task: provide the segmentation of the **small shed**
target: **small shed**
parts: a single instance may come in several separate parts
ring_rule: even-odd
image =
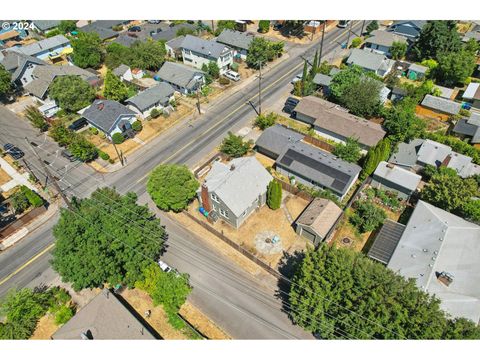
[[[408,199],[416,190],[421,180],[421,176],[395,165],[383,161],[379,163],[372,177],[372,187],[384,189],[384,190],[396,192],[399,198]]]
[[[427,71],[428,71],[428,67],[413,63],[413,64],[410,65],[408,69],[407,76],[410,80],[420,80],[424,79],[425,76]]]
[[[333,201],[321,198],[315,198],[302,213],[296,222],[296,233],[311,241],[316,247],[322,241],[324,240],[342,213],[341,208],[336,205]]]

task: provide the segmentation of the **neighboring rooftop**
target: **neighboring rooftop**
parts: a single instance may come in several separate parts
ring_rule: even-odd
[[[458,121],[453,129],[453,132],[471,137],[470,143],[475,144],[480,144],[480,114],[473,111],[468,119],[461,119]]]
[[[98,20],[100,21],[95,21],[80,28],[79,27],[79,31],[89,33],[97,33],[102,41],[108,39],[118,36],[119,33],[111,29],[114,26],[121,24],[116,21],[112,21],[116,24],[111,25],[110,21],[104,21]]]
[[[180,63],[177,63],[166,61],[159,70],[156,75],[162,80],[176,85],[183,88],[190,89],[194,88],[197,82],[196,77],[200,74],[204,74],[199,70]]]
[[[137,107],[141,112],[145,111],[151,107],[158,103],[162,104],[163,106],[168,105],[170,98],[174,95],[174,90],[170,84],[164,82],[160,82],[156,86],[149,88],[126,100],[126,102],[130,103]]]
[[[332,76],[327,75],[319,73],[317,73],[313,79],[314,80],[312,80],[314,84],[322,86],[329,86],[332,80]]]
[[[182,43],[182,48],[210,57],[214,58],[218,58],[229,48],[225,45],[212,40],[207,40],[191,35],[187,35]]]
[[[450,100],[428,94],[427,94],[423,100],[421,104],[422,106],[427,107],[431,109],[440,111],[447,114],[453,115],[458,114],[461,108],[461,104]]]
[[[128,65],[122,64],[121,64],[112,71],[115,76],[120,77],[124,75],[130,68]]]
[[[366,39],[365,42],[387,47],[391,47],[393,43],[393,42],[397,42],[406,43],[407,41],[405,37],[398,35],[394,33],[381,30],[375,30],[371,32],[371,36]]]
[[[354,64],[359,66],[365,69],[370,70],[375,72],[379,70],[387,71],[393,65],[394,61],[389,59],[385,55],[375,53],[365,49],[352,49],[350,55],[347,60],[348,65]]]
[[[387,219],[384,223],[377,236],[376,237],[374,242],[369,250],[368,255],[369,257],[387,265],[391,258],[402,236],[405,229],[405,225],[396,222],[389,219]]]
[[[336,205],[333,201],[322,198],[315,198],[302,213],[296,222],[297,224],[306,225],[310,227],[319,235],[324,239],[342,213],[342,209]]]
[[[440,95],[439,96],[446,99],[451,99],[454,92],[454,89],[449,88],[437,85],[435,85],[434,89],[438,89],[440,91]]]
[[[165,43],[174,50],[181,49],[182,44],[185,37],[184,35],[173,38]]]
[[[33,23],[40,31],[44,31],[52,29],[60,25],[61,20],[32,20]]]
[[[213,165],[211,169],[205,178],[204,184],[208,187],[208,192],[214,192],[238,218],[242,213],[251,206],[254,201],[261,195],[265,193],[268,185],[273,178],[254,156],[234,159],[227,164],[217,161]]]
[[[398,185],[404,188],[412,191],[416,190],[422,178],[421,176],[395,165],[388,163],[384,161],[381,161],[375,170],[374,175],[386,180],[391,183]]]
[[[25,65],[28,63],[31,63],[39,65],[47,65],[47,63],[42,60],[35,57],[18,52],[8,51],[0,62],[4,67],[8,71],[12,73],[12,81],[16,81],[21,75]]]
[[[469,100],[480,100],[480,83],[470,83],[467,87],[463,95],[463,98]]]
[[[428,72],[428,67],[414,63],[413,63],[409,65],[408,69],[411,71],[413,71],[420,74],[426,74],[427,70]]]
[[[249,33],[236,31],[237,30],[224,29],[221,34],[217,37],[216,41],[223,44],[233,47],[238,48],[245,50],[248,50],[251,42],[254,38],[254,35]]]
[[[157,338],[138,320],[139,315],[133,313],[126,307],[122,303],[113,293],[106,289],[95,297],[79,311],[64,325],[58,329],[52,337],[55,340],[142,340],[152,340]]]
[[[480,319],[480,226],[474,224],[425,202],[419,200],[388,264],[388,268],[407,278],[414,278],[418,287],[438,297],[441,301],[440,307],[455,317],[464,317],[478,323]],[[441,282],[440,278],[445,272],[454,280],[448,285]]]
[[[358,165],[347,162],[337,157],[332,154],[310,145],[300,142],[289,144],[279,156],[275,163],[291,172],[310,180],[319,186],[329,189],[338,194],[344,195],[358,175],[361,169]]]
[[[264,130],[261,135],[256,142],[256,146],[266,150],[272,154],[277,156],[291,143],[295,143],[301,141],[304,137],[304,135],[292,130],[288,129],[280,124],[277,124]]]
[[[380,125],[362,118],[353,115],[349,113],[344,109],[335,104],[314,96],[307,96],[302,99],[295,108],[296,112],[305,114],[315,119],[314,126],[318,127],[342,136],[346,138],[351,137],[355,138],[362,144],[369,146],[374,146],[385,136],[385,132]]]
[[[31,44],[20,47],[15,47],[10,49],[10,51],[14,51],[22,53],[26,55],[35,56],[45,51],[49,51],[54,48],[70,44],[70,42],[65,36],[61,35],[57,35],[50,38],[48,38],[35,42]]]

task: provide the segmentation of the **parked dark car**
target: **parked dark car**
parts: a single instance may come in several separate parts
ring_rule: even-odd
[[[16,160],[20,159],[25,155],[24,152],[17,147],[10,143],[8,143],[3,146],[4,151],[8,154],[14,159]]]
[[[280,23],[276,23],[273,27],[273,28],[275,31],[279,31],[283,26],[284,25]]]
[[[70,152],[67,150],[62,150],[61,153],[62,156],[67,159],[71,162],[73,162],[77,160],[75,156]]]
[[[129,27],[128,30],[130,32],[140,32],[142,30],[140,26],[131,26],[133,27]]]
[[[291,114],[294,109],[299,102],[299,100],[295,98],[291,97],[287,98],[287,99],[283,108],[282,111],[286,113]]]
[[[82,118],[81,119],[75,120],[72,124],[68,126],[68,129],[75,131],[76,131],[88,125],[88,123],[86,119]]]

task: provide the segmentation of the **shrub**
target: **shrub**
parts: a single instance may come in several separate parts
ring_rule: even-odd
[[[219,80],[219,84],[222,85],[228,85],[230,84],[230,80],[229,79],[224,77],[220,77]]]
[[[69,321],[73,316],[74,315],[74,311],[70,306],[66,305],[62,305],[56,312],[55,317],[55,323],[58,325],[62,325]]]
[[[112,135],[112,142],[115,144],[120,144],[124,142],[125,140],[124,136],[120,133],[116,133]]]
[[[100,158],[106,161],[108,161],[110,158],[109,154],[106,153],[102,151],[100,151],[99,154]]]
[[[262,130],[264,130],[269,127],[274,125],[278,116],[275,113],[271,112],[269,114],[265,115],[259,115],[255,120],[255,126],[256,126]]]
[[[362,39],[358,37],[357,37],[353,39],[352,40],[350,47],[352,48],[356,48],[360,46],[362,42]]]
[[[248,142],[245,142],[241,136],[233,134],[232,132],[229,132],[226,138],[224,138],[220,147],[220,151],[232,157],[236,158],[241,157],[247,153],[250,149],[252,145]]]
[[[151,118],[156,118],[160,116],[161,114],[161,112],[156,108],[155,108],[151,110],[150,114]]]
[[[239,67],[238,63],[233,62],[230,66],[231,70],[232,70],[236,72],[238,72]]]
[[[35,192],[26,186],[22,184],[21,189],[22,193],[24,194],[30,204],[31,205],[35,207],[39,207],[43,205],[44,202],[42,198]]]
[[[10,198],[12,207],[13,207],[15,214],[20,214],[24,212],[30,205],[30,203],[24,192],[20,189],[14,193]]]
[[[275,210],[279,209],[281,205],[282,197],[282,188],[280,183],[275,180],[272,180],[269,184],[267,190],[267,205],[268,205],[270,209]]]
[[[99,131],[98,129],[94,127],[90,127],[89,130],[90,133],[94,135],[96,135],[100,132]]]
[[[268,20],[260,20],[258,26],[258,32],[263,33],[265,33],[269,31],[270,25],[270,21]]]
[[[363,233],[375,230],[386,218],[386,214],[384,210],[376,206],[370,201],[357,201],[354,206],[355,210],[354,214],[350,218],[350,222],[358,229],[360,233]]]
[[[141,121],[138,120],[133,123],[132,124],[132,129],[137,132],[140,132],[143,128]]]

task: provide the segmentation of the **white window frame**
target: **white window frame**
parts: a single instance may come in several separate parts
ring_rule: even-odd
[[[225,210],[221,208],[219,208],[220,215],[221,215],[227,219],[229,219],[229,216],[228,211]]]
[[[220,202],[218,197],[215,193],[211,193],[211,199],[218,203]]]

